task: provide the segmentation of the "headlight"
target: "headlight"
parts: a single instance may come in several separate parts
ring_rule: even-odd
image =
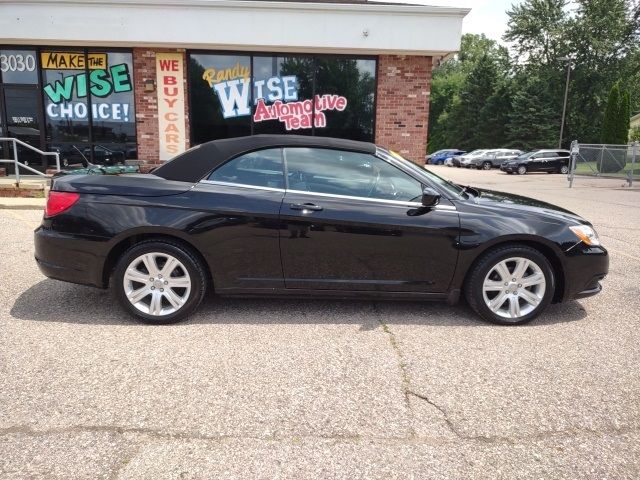
[[[572,232],[583,242],[587,245],[592,246],[599,246],[600,242],[597,234],[593,228],[586,225],[575,226],[569,227]]]

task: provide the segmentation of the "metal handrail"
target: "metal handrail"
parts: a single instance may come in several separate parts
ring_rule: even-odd
[[[43,151],[27,143],[12,137],[0,137],[0,142],[13,142],[13,149],[14,159],[0,159],[0,163],[14,163],[16,179],[16,184],[20,184],[20,177],[19,166],[41,176],[46,176],[46,174],[39,171],[18,161],[18,154],[17,145],[19,144],[44,156],[55,156],[56,160],[56,169],[58,172],[61,170],[59,152],[49,152]]]

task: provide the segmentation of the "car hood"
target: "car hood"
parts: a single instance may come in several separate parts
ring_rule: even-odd
[[[539,215],[546,215],[567,221],[588,224],[590,223],[578,215],[566,209],[549,203],[532,198],[508,193],[485,189],[476,189],[480,192],[480,196],[475,198],[475,204],[491,207],[496,207],[500,209],[512,209]]]

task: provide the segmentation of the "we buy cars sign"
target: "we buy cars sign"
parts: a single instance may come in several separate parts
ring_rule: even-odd
[[[186,143],[186,132],[184,96],[183,67],[183,58],[181,53],[156,53],[156,70],[159,134],[159,144],[160,148],[159,155],[160,160],[169,160],[177,154],[185,151]]]

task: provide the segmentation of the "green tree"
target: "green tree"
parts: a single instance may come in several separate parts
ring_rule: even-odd
[[[432,152],[442,148],[462,148],[459,142],[464,140],[459,136],[465,132],[457,127],[454,119],[459,118],[461,108],[467,108],[467,102],[462,99],[464,91],[469,88],[468,81],[479,61],[487,57],[492,60],[497,70],[497,76],[504,76],[509,67],[509,57],[507,49],[483,35],[466,34],[462,36],[460,52],[455,56],[442,62],[434,68],[431,89],[428,151]],[[460,108],[461,103],[465,104]]]
[[[630,119],[631,115],[630,102],[630,95],[629,91],[622,92],[619,118],[620,124],[619,126],[621,143],[626,144],[628,139],[628,135],[630,128]]]
[[[478,139],[479,146],[490,148],[503,147],[509,143],[508,126],[513,111],[512,104],[513,100],[511,83],[510,79],[502,79],[498,84],[492,96],[488,98],[480,114],[482,125],[478,131],[482,133],[481,138],[483,139]]]
[[[532,65],[552,65],[556,63],[558,57],[567,54],[567,28],[569,20],[566,10],[568,0],[526,0],[518,5],[514,5],[507,13],[509,18],[507,31],[504,36],[505,40],[513,43],[513,48],[518,58]]]
[[[558,110],[562,108],[564,86],[565,64],[558,59],[570,55],[574,58],[570,86],[564,143],[576,138],[584,143],[597,143],[601,136],[603,112],[611,85],[611,78],[622,78],[622,87],[635,91],[640,90],[640,6],[633,0],[576,0],[569,2],[562,0],[526,0],[507,12],[509,17],[508,28],[504,38],[512,43],[518,62],[513,68],[530,76],[545,78],[549,83],[545,93]],[[631,109],[640,109],[637,97]]]
[[[610,91],[606,108],[602,124],[601,143],[606,144],[617,144],[619,137],[619,125],[620,103],[620,91],[619,84],[615,82]]]
[[[518,79],[516,90],[513,97],[513,108],[509,118],[508,132],[510,141],[509,146],[516,148],[521,148],[527,150],[539,148],[546,148],[556,144],[560,119],[560,114],[553,101],[546,95],[548,83],[545,79],[525,75]]]
[[[452,106],[448,119],[447,129],[457,140],[457,144],[460,148],[469,150],[475,148],[488,147],[487,129],[484,120],[485,106],[488,99],[495,94],[497,79],[497,70],[494,61],[484,54],[477,62],[466,79],[459,97],[459,101]]]
[[[628,91],[621,91],[619,81],[612,86],[609,96],[604,116],[602,129],[601,142],[605,144],[626,144],[628,139],[630,124],[630,96]]]
[[[635,126],[631,131],[629,137],[629,141],[632,142],[640,142],[640,126]]]

